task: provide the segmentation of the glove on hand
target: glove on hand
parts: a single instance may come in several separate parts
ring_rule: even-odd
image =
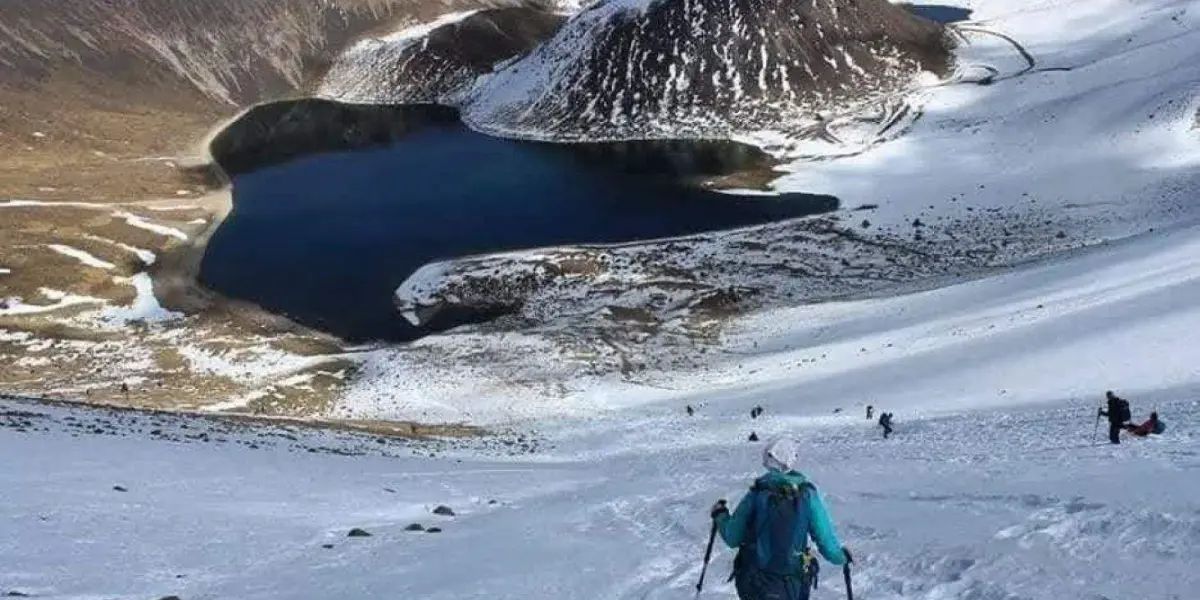
[[[710,516],[715,519],[722,514],[728,515],[729,513],[727,506],[726,500],[722,499],[716,502],[712,507],[710,511]]]

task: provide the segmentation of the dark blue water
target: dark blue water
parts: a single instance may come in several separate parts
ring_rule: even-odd
[[[836,209],[836,198],[799,194],[775,197],[732,196],[685,186],[672,179],[630,174],[630,166],[653,164],[651,147],[631,151],[627,143],[613,152],[621,157],[635,157],[637,165],[602,158],[608,150],[574,151],[555,145],[520,143],[475,134],[458,125],[439,125],[420,130],[387,147],[310,156],[233,178],[234,210],[212,238],[202,265],[202,283],[228,296],[249,300],[315,328],[352,340],[407,340],[423,335],[397,315],[391,293],[417,268],[430,261],[486,252],[573,243],[611,243],[696,233],[798,217]],[[699,161],[677,160],[686,149],[675,142],[666,165],[701,164],[712,170],[711,150]]]
[[[908,10],[917,15],[942,24],[947,24],[965,21],[970,19],[972,13],[972,9],[946,5],[927,4],[908,5]]]

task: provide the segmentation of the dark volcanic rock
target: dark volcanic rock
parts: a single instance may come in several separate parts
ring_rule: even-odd
[[[907,88],[920,70],[943,72],[948,67],[950,41],[940,25],[880,0],[606,0],[574,17],[550,40],[480,84],[464,108],[467,121],[484,131],[517,137],[556,139],[606,139],[704,137],[785,127],[803,129],[819,122],[816,113],[835,113]]]
[[[432,511],[435,514],[445,516],[455,516],[455,512],[449,507],[444,505],[440,505]]]
[[[426,533],[438,533],[442,532],[442,529],[437,527],[432,527],[428,529],[427,528]]]
[[[353,528],[348,532],[347,537],[370,537],[373,535],[368,532],[362,529],[358,528]]]
[[[434,103],[453,104],[478,76],[490,72],[496,64],[526,52],[552,35],[567,17],[533,7],[509,7],[476,12],[465,18],[435,28],[425,36],[396,39],[383,38],[366,40],[351,48],[334,63],[326,74],[318,92],[321,96],[344,101],[376,103]]]
[[[405,531],[414,532],[418,532],[426,530],[423,525],[416,523],[406,526]]]
[[[317,99],[301,99],[262,104],[248,111],[212,138],[208,148],[214,161],[227,176],[242,174],[309,154],[352,149],[387,144],[416,128],[431,124],[456,122],[458,117],[454,109],[430,105],[398,106],[356,105]]]

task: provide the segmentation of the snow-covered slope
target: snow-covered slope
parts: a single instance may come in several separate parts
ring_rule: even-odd
[[[756,131],[768,125],[798,130],[825,115],[849,112],[852,107],[871,104],[908,87],[920,71],[945,69],[948,41],[937,24],[917,17],[882,0],[856,0],[852,2],[754,0],[607,0],[593,4],[572,18],[554,37],[480,82],[466,105],[465,117],[475,129],[502,135],[556,140],[715,137]]]
[[[972,10],[972,21],[954,25],[963,42],[957,51],[957,71],[948,81],[910,96],[913,120],[904,135],[878,140],[872,127],[846,121],[829,124],[830,138],[796,143],[764,134],[758,141],[775,147],[780,156],[800,158],[786,169],[793,172],[775,184],[780,189],[834,194],[850,206],[866,202],[880,205],[870,219],[879,228],[904,228],[917,217],[931,224],[990,211],[1042,213],[1070,234],[1086,231],[1093,237],[1120,237],[1195,217],[1200,187],[1200,135],[1192,123],[1200,102],[1200,4],[1192,0],[1100,0],[1092,2],[1047,1],[1033,4],[1008,0],[964,0],[954,3]],[[943,238],[955,232],[929,228],[925,238]]]
[[[277,431],[211,432],[188,422],[160,423],[136,419],[94,419],[89,413],[0,402],[0,453],[17,459],[0,462],[0,591],[42,598],[223,598],[287,600],[418,598],[431,600],[692,599],[708,526],[707,507],[717,497],[738,498],[756,472],[761,444],[744,441],[751,429],[764,436],[787,430],[802,441],[802,468],[820,485],[844,541],[856,551],[855,587],[859,597],[889,600],[1046,600],[1108,598],[1189,599],[1200,587],[1193,556],[1200,538],[1197,384],[1133,395],[1139,417],[1154,405],[1168,421],[1167,435],[1114,447],[1093,444],[1094,400],[1064,400],[1050,406],[920,417],[901,396],[864,396],[852,387],[833,395],[795,386],[772,394],[712,395],[690,419],[675,402],[610,418],[555,423],[541,432],[556,449],[508,459],[478,448],[440,449],[430,458],[384,446]],[[702,599],[735,597],[725,577],[732,553],[722,550],[715,558]],[[861,414],[864,400],[897,413],[897,434],[886,442]],[[837,572],[827,566],[816,599],[844,598]],[[1118,350],[1166,357],[1181,348],[1146,344]],[[863,383],[880,391],[891,384],[885,372]],[[1074,377],[1083,360],[1059,366],[1062,379]],[[746,412],[761,401],[766,415],[753,422]],[[452,508],[454,517],[431,514],[439,504]],[[364,528],[372,537],[346,537],[351,528]],[[411,523],[440,532],[406,532]]]

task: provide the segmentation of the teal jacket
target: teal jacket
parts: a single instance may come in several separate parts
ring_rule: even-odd
[[[844,565],[845,555],[831,519],[819,494],[814,487],[805,497],[805,506],[809,521],[809,535],[814,540],[821,555],[833,565]],[[754,510],[753,493],[747,493],[741,500],[732,515],[726,513],[717,515],[716,524],[721,537],[730,548],[737,548],[743,543]],[[804,475],[795,471],[785,473],[770,471],[758,480],[764,483],[786,482],[797,486],[808,481]]]

